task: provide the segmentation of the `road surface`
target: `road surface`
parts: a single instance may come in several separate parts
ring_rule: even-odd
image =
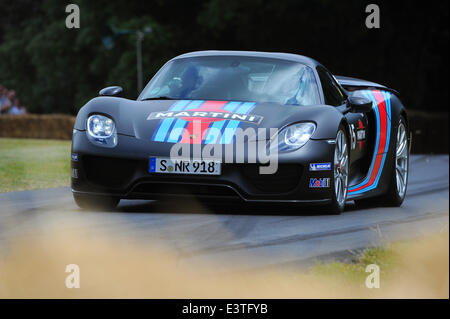
[[[9,247],[14,239],[34,235],[44,234],[52,230],[65,230],[82,229],[86,232],[106,232],[131,244],[162,243],[179,253],[183,262],[198,261],[217,261],[221,264],[231,264],[251,268],[310,263],[318,259],[347,258],[360,249],[385,243],[393,240],[406,239],[448,229],[449,219],[449,155],[432,156],[418,155],[411,157],[409,185],[405,202],[401,208],[358,208],[350,201],[344,213],[338,216],[324,215],[310,209],[291,208],[266,205],[262,206],[232,205],[221,204],[206,208],[194,200],[162,203],[154,201],[122,201],[116,212],[88,212],[78,209],[74,203],[69,188],[63,188],[5,193],[0,193],[0,255]]]

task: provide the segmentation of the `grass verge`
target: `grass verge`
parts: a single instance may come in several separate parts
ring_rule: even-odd
[[[5,192],[34,189],[68,186],[70,182],[70,154],[71,142],[67,141],[36,139],[26,139],[0,138],[0,192]]]
[[[400,243],[388,244],[383,247],[368,248],[356,255],[352,262],[341,262],[337,261],[325,262],[318,262],[312,267],[311,272],[315,275],[328,277],[336,279],[343,283],[352,285],[364,283],[365,279],[368,275],[365,268],[369,265],[374,264],[380,266],[380,275],[384,277],[393,273],[399,265],[399,255],[402,249],[399,249]]]
[[[392,242],[382,247],[369,248],[357,255],[353,262],[319,262],[311,268],[311,275],[331,281],[342,287],[351,287],[362,292],[361,297],[379,298],[448,298],[449,272],[449,242],[448,223],[439,234],[431,235],[412,240]],[[378,265],[380,272],[381,289],[367,289],[365,285],[366,278],[373,270],[366,270],[367,265]]]

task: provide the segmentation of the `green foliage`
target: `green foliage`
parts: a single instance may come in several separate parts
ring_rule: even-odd
[[[115,39],[114,47],[109,50],[102,45],[102,38],[109,34],[108,26],[112,25],[118,28],[141,29],[149,26],[154,32],[143,41],[143,64],[145,81],[149,80],[170,53],[168,49],[172,45],[170,32],[153,20],[150,15],[137,16],[134,7],[125,2],[115,3],[108,1],[76,1],[80,8],[81,29],[66,29],[65,24],[65,3],[53,0],[41,2],[41,8],[50,8],[35,16],[28,17],[28,22],[21,28],[14,24],[4,23],[0,18],[0,30],[5,31],[0,47],[0,82],[9,88],[14,88],[30,111],[40,113],[75,113],[103,87],[110,85],[122,85],[130,98],[135,98],[137,95],[135,34]],[[13,8],[5,8],[5,12],[11,12]],[[25,1],[21,3],[25,6],[29,3]]]
[[[448,69],[448,1],[428,1],[420,5],[409,1],[380,1],[381,29],[368,30],[365,26],[365,3],[358,0],[339,1],[325,0],[294,0],[278,1],[256,0],[199,0],[185,1],[165,0],[143,1],[76,0],[70,1],[79,5],[81,14],[81,29],[69,29],[65,27],[65,3],[58,0],[18,0],[0,3],[0,83],[16,90],[26,106],[33,112],[61,112],[75,114],[80,107],[97,94],[98,90],[108,85],[122,85],[128,98],[137,97],[136,62],[136,34],[114,37],[114,47],[106,49],[101,40],[111,34],[109,26],[121,29],[141,29],[151,26],[153,33],[145,37],[143,44],[144,83],[148,81],[164,62],[180,53],[204,49],[259,50],[297,53],[313,57],[324,64],[335,74],[353,76],[382,83],[400,91],[407,108],[425,108],[429,110],[447,110],[448,92],[448,77],[444,71]]]

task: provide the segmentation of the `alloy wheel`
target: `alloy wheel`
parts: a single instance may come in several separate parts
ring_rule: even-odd
[[[337,134],[336,140],[336,144],[334,156],[334,187],[335,191],[336,199],[339,205],[344,205],[347,196],[348,178],[348,150],[347,141],[344,132],[340,129]]]
[[[400,123],[398,128],[397,135],[396,162],[395,160],[396,170],[396,177],[397,191],[401,199],[405,195],[407,182],[408,166],[408,152],[406,130],[404,124]]]

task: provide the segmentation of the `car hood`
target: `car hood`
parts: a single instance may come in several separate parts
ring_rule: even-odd
[[[265,134],[257,134],[257,129],[262,128],[271,129],[281,129],[286,126],[297,122],[310,121],[316,123],[317,128],[312,138],[317,139],[333,138],[343,115],[333,107],[325,105],[303,106],[282,105],[275,103],[263,103],[228,101],[169,100],[137,101],[113,97],[99,97],[93,99],[80,109],[75,124],[75,130],[86,130],[86,121],[89,116],[96,113],[107,115],[115,121],[118,134],[133,136],[137,138],[159,142],[178,142],[185,139],[191,133],[195,123],[197,132],[199,128],[203,132],[214,127],[222,132],[228,128],[230,133],[234,129],[240,128],[244,130],[252,128],[254,130],[247,130],[249,139],[268,139],[270,135],[268,129]],[[190,136],[191,139],[196,137]]]

